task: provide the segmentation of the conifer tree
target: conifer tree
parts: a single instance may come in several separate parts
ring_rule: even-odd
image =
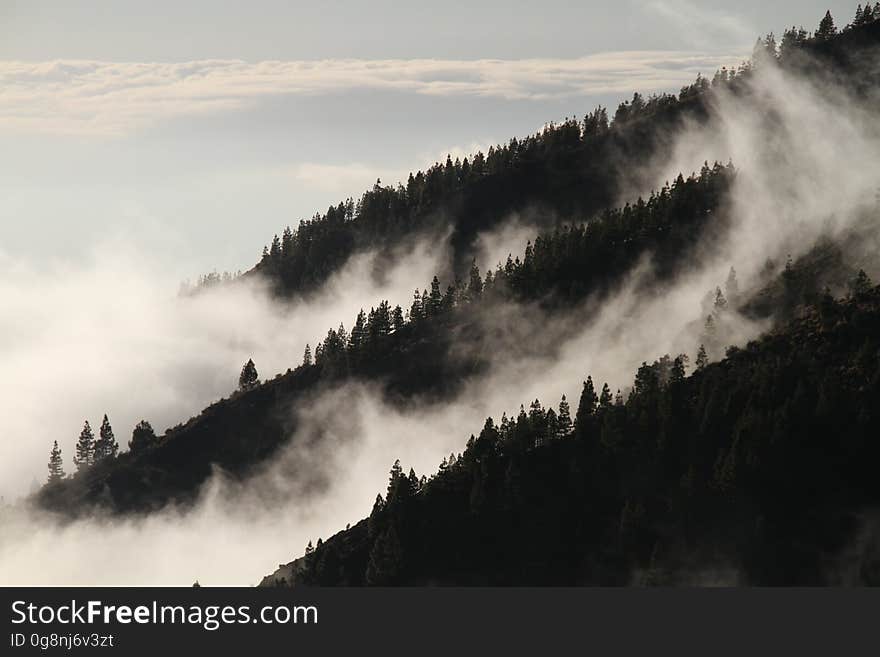
[[[562,438],[567,437],[572,431],[572,421],[570,413],[570,406],[565,395],[563,395],[560,402],[557,417],[557,437]]]
[[[88,420],[86,420],[80,435],[76,444],[74,457],[73,461],[78,471],[86,469],[94,463],[95,449],[95,439]]]
[[[738,303],[739,291],[739,286],[735,269],[731,266],[725,285],[725,290],[727,302],[735,307]]]
[[[155,446],[159,442],[150,423],[146,420],[142,420],[133,428],[132,437],[129,443],[129,451],[134,454],[144,451]]]
[[[252,359],[249,359],[245,364],[242,369],[239,380],[239,387],[241,391],[247,391],[257,387],[259,381],[257,371],[254,363]]]
[[[54,441],[48,463],[48,483],[51,484],[60,481],[65,475],[63,468],[63,463],[62,454],[57,442],[58,441]]]
[[[405,322],[404,321],[403,313],[402,309],[400,305],[396,305],[392,312],[391,317],[391,327],[394,332],[396,332],[403,328]]]
[[[587,380],[584,382],[576,415],[575,424],[578,429],[585,428],[588,420],[595,412],[599,399],[595,392],[594,385],[590,376],[588,376]]]
[[[704,345],[700,344],[696,358],[695,362],[696,370],[699,371],[703,369],[707,366],[709,361],[707,353]]]
[[[105,413],[99,432],[99,439],[95,442],[94,455],[94,462],[97,463],[107,458],[116,456],[118,451],[118,444],[115,437],[107,416]]]
[[[826,11],[826,14],[820,22],[819,26],[815,34],[815,37],[820,40],[828,40],[837,34],[837,29],[835,26],[833,18],[830,11]]]
[[[309,344],[307,343],[305,347],[303,358],[303,363],[302,361],[303,366],[312,366],[313,362],[311,349]]]
[[[358,314],[349,336],[349,350],[356,352],[363,348],[366,343],[367,337],[367,316],[362,308]]]
[[[477,299],[481,296],[483,289],[483,283],[479,269],[476,264],[475,259],[472,263],[467,291],[467,298],[472,301]]]
[[[607,382],[603,384],[598,403],[599,407],[604,409],[610,407],[613,401],[611,392]]]
[[[548,408],[545,415],[546,420],[545,422],[546,426],[545,435],[547,441],[555,439],[559,436],[559,428],[558,417],[553,408]]]
[[[427,301],[426,316],[436,316],[441,312],[443,299],[440,289],[439,279],[435,275],[431,283],[431,291]]]
[[[872,285],[871,279],[868,276],[863,269],[860,269],[857,274],[849,283],[849,287],[850,295],[854,297],[866,293],[871,289]]]
[[[417,288],[414,292],[413,302],[410,309],[410,321],[417,322],[424,317],[424,308],[422,296]]]

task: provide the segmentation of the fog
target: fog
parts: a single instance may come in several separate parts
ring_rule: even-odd
[[[211,288],[194,296],[178,296],[179,281],[131,244],[112,242],[98,245],[79,265],[38,265],[0,256],[0,296],[5,300],[0,319],[0,356],[6,375],[2,399],[7,438],[0,442],[0,495],[10,497],[24,492],[35,477],[43,483],[49,446],[58,439],[70,471],[73,447],[86,418],[95,428],[107,412],[121,447],[126,445],[135,423],[144,417],[159,432],[197,413],[206,405],[236,389],[241,366],[252,357],[263,379],[300,364],[306,342],[313,343],[342,322],[350,326],[360,308],[385,298],[408,305],[412,297],[412,281],[425,281],[445,265],[443,249],[428,248],[429,241],[410,244],[387,270],[381,269],[380,260],[372,253],[357,255],[314,296],[285,303],[274,300],[255,278],[229,286]]]
[[[491,343],[458,346],[492,357],[488,373],[465,383],[456,398],[442,405],[395,407],[384,402],[378,389],[364,384],[344,386],[301,402],[291,410],[300,419],[290,445],[245,482],[233,482],[219,472],[207,484],[193,510],[132,519],[92,519],[58,527],[47,519],[8,510],[0,541],[0,583],[187,584],[198,578],[203,584],[253,584],[282,563],[301,555],[307,541],[327,536],[366,516],[395,459],[423,474],[432,474],[443,456],[462,450],[469,434],[478,432],[486,416],[512,415],[535,398],[555,406],[564,393],[575,407],[584,377],[625,390],[639,364],[666,354],[696,354],[707,291],[723,284],[731,265],[737,269],[743,291],[757,284],[757,272],[767,260],[803,255],[821,234],[840,235],[860,224],[876,200],[880,146],[875,110],[826,85],[791,78],[766,65],[754,77],[755,100],[750,105],[720,92],[708,127],[685,126],[671,153],[646,166],[644,177],[659,185],[708,162],[733,160],[739,171],[728,208],[733,225],[729,233],[711,233],[686,272],[667,284],[656,284],[650,257],[645,257],[611,293],[550,318],[534,307],[500,307],[480,316],[493,330]],[[121,441],[142,415],[164,428],[233,390],[242,361],[253,356],[263,378],[298,362],[303,345],[382,298],[408,305],[413,286],[422,288],[448,259],[437,240],[415,244],[378,283],[369,273],[375,264],[369,254],[357,257],[315,297],[279,307],[256,285],[225,288],[189,300],[174,297],[162,275],[145,266],[141,257],[119,248],[76,271],[44,271],[9,263],[2,290],[12,305],[0,333],[11,389],[4,394],[9,435],[21,438],[3,443],[2,480],[17,491],[43,469],[50,440],[60,437],[67,463],[84,416],[96,423],[106,409]],[[513,221],[499,231],[482,236],[480,263],[492,263],[521,253],[531,225]],[[726,344],[742,344],[768,327],[730,312],[723,318]],[[83,568],[83,563],[101,563],[101,569]]]

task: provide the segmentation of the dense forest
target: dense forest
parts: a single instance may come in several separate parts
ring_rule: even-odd
[[[663,357],[638,369],[631,388],[621,393],[587,377],[578,403],[524,404],[516,418],[491,419],[432,475],[420,477],[397,463],[369,518],[306,549],[306,554],[265,579],[263,584],[698,584],[709,570],[730,570],[738,583],[880,583],[878,538],[868,534],[851,563],[831,563],[828,556],[853,543],[880,491],[872,478],[880,426],[880,291],[851,256],[858,234],[820,240],[805,256],[767,264],[756,289],[739,290],[733,268],[724,289],[710,290],[706,326],[690,353]],[[618,202],[622,191],[639,185],[642,168],[659,156],[684,124],[707,122],[719,88],[748,100],[755,67],[775,65],[847,81],[856,93],[871,93],[879,79],[867,56],[880,44],[880,5],[859,9],[853,23],[838,31],[828,13],[814,34],[792,27],[777,44],[773,34],[759,40],[751,61],[697,80],[676,95],[634,96],[611,115],[603,107],[468,158],[438,164],[394,187],[377,184],[356,202],[351,198],[273,238],[258,264],[242,277],[264,277],[279,296],[308,294],[362,249],[391,250],[413,236],[451,228],[452,267],[427,281],[413,281],[413,301],[405,308],[381,299],[307,346],[300,363],[263,382],[252,359],[243,365],[238,390],[160,436],[146,420],[136,425],[127,449],[121,452],[106,414],[97,439],[86,421],[75,449],[76,474],[66,476],[57,442],[50,453],[48,482],[33,499],[42,508],[70,517],[93,512],[143,512],[192,503],[216,466],[244,480],[296,435],[294,406],[346,381],[369,381],[392,403],[442,404],[489,368],[494,336],[486,318],[505,308],[562,317],[583,302],[608,296],[645,256],[650,256],[657,290],[707,257],[730,228],[728,195],[738,173],[733,163],[707,163],[630,202]],[[518,254],[482,273],[475,263],[477,235],[500,225],[514,211],[531,211],[542,229]],[[765,321],[775,328],[742,348],[728,347],[722,337],[727,312]],[[235,283],[239,276],[211,274],[190,291]]]
[[[378,496],[369,518],[325,541],[307,547],[305,555],[264,580],[264,584],[346,585],[505,584],[695,584],[721,577],[728,583],[810,585],[844,583],[880,584],[880,526],[873,525],[847,563],[829,558],[852,542],[868,511],[880,503],[880,486],[874,468],[880,453],[880,289],[859,275],[848,297],[837,302],[829,296],[788,325],[742,348],[731,348],[719,363],[697,362],[694,373],[686,377],[687,356],[665,357],[639,368],[627,399],[586,379],[574,414],[563,397],[556,410],[535,400],[514,418],[487,419],[481,431],[469,439],[463,452],[443,461],[438,472],[427,479],[394,463],[385,495]]]
[[[757,41],[752,58],[737,68],[721,68],[711,79],[701,76],[675,94],[662,93],[646,97],[638,92],[612,112],[601,106],[579,118],[550,123],[534,135],[514,139],[463,159],[447,157],[446,161],[409,175],[406,184],[384,185],[379,181],[357,200],[349,198],[274,236],[257,265],[243,276],[261,276],[271,281],[280,295],[310,292],[346,263],[354,252],[370,249],[393,251],[393,246],[415,235],[452,229],[453,271],[438,273],[449,278],[465,275],[475,252],[477,235],[502,223],[514,212],[527,212],[531,221],[544,228],[578,222],[613,205],[626,190],[643,186],[642,173],[655,157],[665,154],[678,131],[689,122],[706,122],[719,87],[746,95],[752,69],[772,60],[782,67],[827,76],[831,83],[843,74],[854,87],[867,91],[876,88],[878,73],[863,54],[876,43],[880,25],[877,8],[864,10],[860,6],[854,21],[838,31],[829,13],[813,34],[800,27],[789,27],[778,42],[772,33]],[[200,285],[209,286],[234,280],[235,275],[212,273],[201,278]],[[826,65],[825,71],[816,69],[817,60]]]

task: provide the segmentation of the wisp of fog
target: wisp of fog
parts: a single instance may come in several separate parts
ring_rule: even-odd
[[[750,102],[718,89],[712,119],[705,125],[684,126],[671,152],[649,167],[655,188],[708,162],[733,160],[738,170],[730,201],[732,228],[694,258],[693,266],[671,282],[654,286],[650,256],[643,259],[612,293],[551,317],[534,308],[495,308],[482,319],[504,329],[489,351],[482,345],[461,345],[493,355],[489,372],[465,383],[456,398],[444,404],[395,406],[385,403],[378,388],[363,383],[343,385],[301,401],[290,411],[298,416],[296,435],[277,455],[243,483],[216,472],[191,510],[159,512],[145,517],[80,520],[60,525],[38,515],[8,510],[0,534],[0,581],[4,584],[190,584],[252,584],[284,562],[301,555],[306,543],[332,534],[367,515],[395,459],[430,476],[444,456],[462,451],[469,434],[478,432],[486,417],[513,413],[536,398],[554,407],[565,393],[574,407],[585,376],[625,390],[639,364],[662,355],[697,352],[705,293],[723,283],[731,266],[737,269],[743,289],[752,287],[765,260],[801,256],[824,234],[838,235],[853,227],[876,200],[880,146],[876,107],[766,65],[755,71]],[[417,242],[378,283],[369,274],[372,254],[358,255],[314,297],[280,305],[255,283],[219,288],[191,298],[175,298],[172,285],[122,248],[79,269],[44,271],[5,261],[2,288],[7,307],[0,333],[9,390],[4,392],[8,436],[0,460],[6,495],[23,489],[44,466],[49,444],[57,438],[68,458],[83,419],[109,413],[121,439],[141,416],[163,427],[182,420],[233,389],[242,362],[252,356],[264,378],[298,363],[304,346],[343,321],[348,326],[359,308],[386,298],[406,306],[413,287],[423,287],[448,256]],[[522,250],[528,232],[511,224],[482,238],[483,260],[495,261]],[[735,345],[754,338],[765,326],[730,313],[726,337]],[[101,563],[101,569],[82,568],[83,563]]]

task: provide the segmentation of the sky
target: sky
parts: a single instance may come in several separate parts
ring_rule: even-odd
[[[633,92],[666,92],[748,56],[757,35],[795,24],[814,29],[828,2],[691,2],[679,0],[618,0],[614,2],[396,3],[188,2],[0,2],[0,360],[4,365],[5,438],[0,441],[0,498],[13,499],[43,478],[49,445],[58,438],[70,473],[73,444],[85,417],[96,427],[107,412],[124,449],[134,423],[146,417],[160,433],[233,390],[243,361],[253,356],[264,379],[299,360],[303,346],[376,299],[407,303],[413,280],[423,283],[443,264],[435,242],[401,256],[379,285],[368,253],[353,259],[313,298],[280,305],[254,286],[217,289],[192,299],[175,296],[180,281],[210,271],[252,267],[272,234],[374,183],[405,178],[408,171],[536,131],[547,121],[582,115],[599,103],[612,107]],[[338,433],[371,458],[337,453],[340,488],[313,509],[293,504],[281,514],[297,522],[277,523],[277,511],[252,515],[203,505],[182,520],[164,515],[115,527],[79,526],[8,532],[0,543],[0,581],[88,582],[91,573],[73,567],[85,554],[106,564],[109,581],[185,583],[191,581],[251,583],[309,540],[364,516],[394,457],[427,473],[490,413],[516,412],[516,402],[576,395],[585,371],[624,387],[639,361],[696,347],[688,326],[699,326],[699,300],[736,264],[745,281],[782,244],[797,256],[829,214],[873,195],[878,142],[865,117],[827,106],[800,86],[769,79],[765,93],[793,99],[783,135],[810,136],[792,143],[790,161],[760,156],[776,144],[760,129],[762,114],[728,106],[724,129],[682,137],[663,164],[670,174],[708,159],[728,159],[742,167],[738,231],[720,258],[646,304],[633,292],[639,273],[602,309],[584,308],[592,320],[574,322],[584,331],[560,346],[553,364],[518,357],[493,375],[509,387],[483,383],[425,420],[423,410],[399,417],[366,390],[354,403],[363,428]],[[308,405],[315,427],[332,427],[338,403]],[[525,225],[490,249],[501,257],[531,230]],[[848,4],[831,3],[841,25],[855,12]],[[532,344],[531,334],[512,332],[515,347]],[[536,333],[556,337],[541,318]],[[204,554],[205,535],[219,549]],[[777,205],[779,187],[791,192]]]
[[[614,106],[633,92],[674,91],[697,75],[743,60],[757,35],[798,23],[812,29],[827,6],[845,23],[853,12],[848,2],[694,2],[686,0],[619,0],[615,2],[341,2],[155,2],[2,0],[0,10],[0,256],[6,262],[72,264],[95,261],[120,242],[135,246],[171,283],[212,271],[250,268],[274,233],[370,186],[378,178],[391,183],[450,154],[463,155],[539,129],[545,122],[587,112],[598,103]]]

